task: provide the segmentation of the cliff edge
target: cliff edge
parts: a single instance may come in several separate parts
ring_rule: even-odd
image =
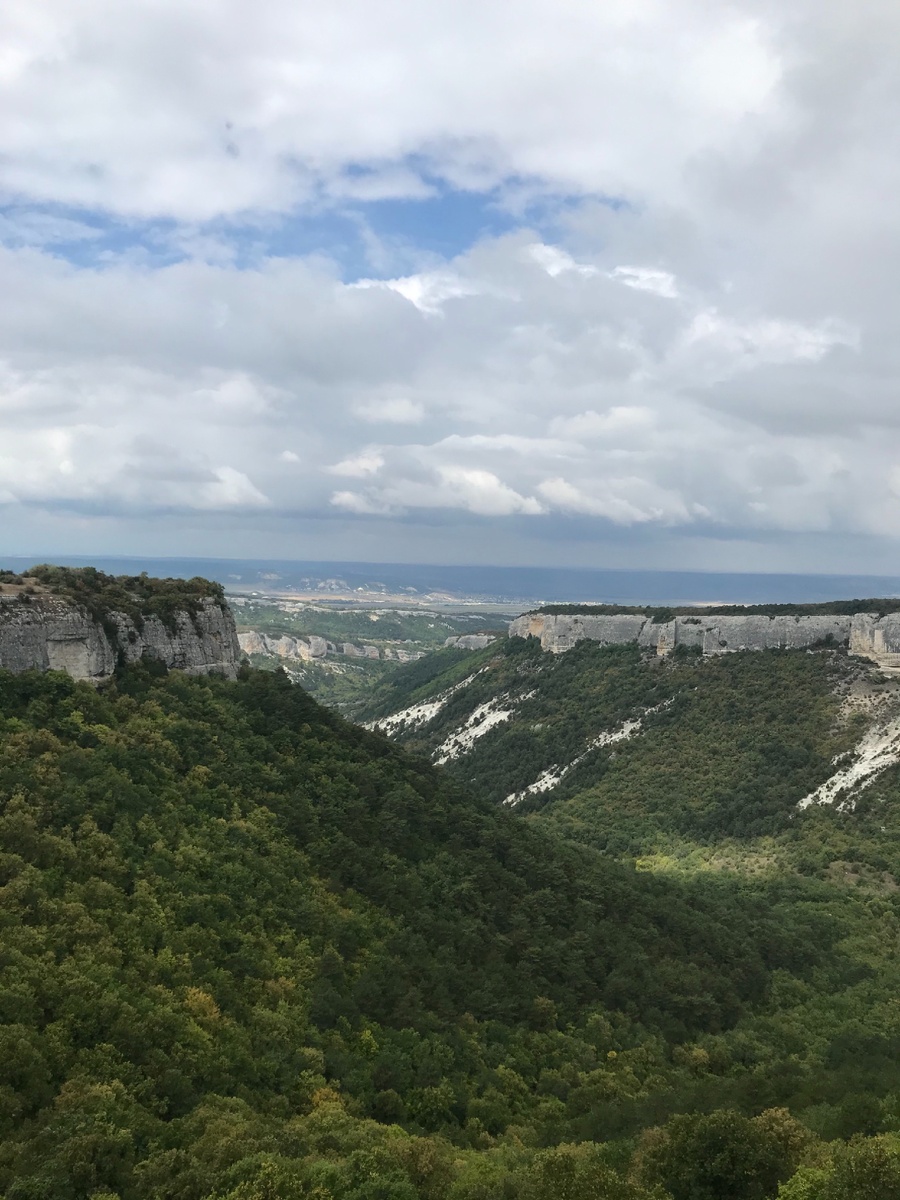
[[[110,677],[118,665],[149,659],[190,674],[220,673],[235,678],[241,657],[234,621],[219,585],[205,580],[154,580],[144,576],[115,578],[89,568],[38,567],[24,576],[0,571],[0,668],[15,673],[31,670],[63,670],[76,679],[98,682]]]
[[[678,615],[662,621],[637,613],[607,614],[566,614],[535,612],[516,618],[509,627],[509,636],[538,637],[545,652],[563,653],[582,640],[593,640],[605,644],[635,643],[664,656],[680,646],[698,649],[706,656],[746,650],[801,649],[829,643],[846,646],[851,654],[867,658],[887,669],[900,669],[900,613],[859,612],[852,615],[829,614],[783,615],[752,614],[728,615],[704,615],[701,609],[694,615]]]

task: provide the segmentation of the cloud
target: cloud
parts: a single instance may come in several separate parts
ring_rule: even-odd
[[[25,210],[17,211],[13,209],[0,215],[0,243],[41,247],[97,240],[102,236],[101,231],[93,225],[58,214]]]
[[[123,24],[113,0],[46,0],[37,16],[26,0],[9,0],[0,22],[4,59],[0,143],[9,193],[137,216],[173,216],[189,222],[248,211],[286,211],[297,203],[333,198],[417,197],[432,193],[434,177],[461,188],[486,188],[512,178],[552,180],[566,191],[646,194],[660,185],[678,188],[684,162],[725,145],[749,115],[770,113],[783,68],[773,34],[753,11],[699,0],[599,4],[578,0],[563,9],[547,0],[523,0],[513,19],[504,0],[465,0],[414,10],[400,0],[352,0],[326,12],[318,5],[277,0],[251,11],[238,0],[196,6],[138,1]]]
[[[385,289],[401,296],[423,313],[438,315],[442,314],[446,301],[477,294],[479,289],[473,281],[466,281],[462,276],[447,270],[426,272],[397,279],[365,279],[357,281],[353,287],[365,289]]]
[[[647,267],[617,266],[610,274],[611,278],[618,280],[630,287],[652,293],[667,299],[676,299],[679,295],[677,284],[674,276],[668,271]]]
[[[882,0],[836,3],[687,0],[559,4],[524,0],[512,22],[507,3],[288,5],[138,3],[123,23],[108,0],[11,2],[0,15],[0,138],[6,203],[0,223],[0,495],[18,513],[7,529],[54,529],[53,521],[113,522],[123,550],[133,536],[181,536],[185,521],[227,551],[241,522],[274,547],[289,529],[317,529],[335,557],[373,533],[439,558],[444,543],[476,556],[593,555],[592,545],[627,546],[658,561],[693,539],[692,564],[718,565],[728,540],[754,541],[761,561],[794,536],[821,570],[839,569],[860,546],[892,563],[900,517],[900,353],[894,328],[900,240],[897,210],[900,12]],[[469,206],[465,248],[440,254],[417,243],[417,223],[457,203]],[[367,232],[374,251],[364,279],[343,278],[331,215]],[[402,254],[366,222],[396,197]],[[322,219],[316,253],[303,253],[290,238],[304,219]]]
[[[591,410],[566,418],[558,418],[551,423],[551,428],[560,435],[575,439],[612,438],[621,440],[630,434],[640,436],[646,433],[654,424],[654,413],[650,408],[638,406],[614,406],[602,413]]]
[[[691,519],[686,507],[678,495],[667,495],[643,478],[635,477],[605,479],[599,486],[595,484],[590,493],[581,490],[562,478],[547,479],[540,484],[538,489],[544,500],[554,507],[565,511],[606,518],[616,524],[628,526],[651,521],[670,523],[681,523]],[[694,515],[706,514],[706,510],[696,507]]]
[[[269,504],[268,498],[256,487],[244,473],[227,466],[213,468],[214,479],[202,484],[198,490],[195,505],[200,508],[223,509],[234,507],[265,506]]]
[[[372,475],[377,474],[384,465],[384,460],[381,454],[376,450],[372,449],[361,453],[351,458],[346,459],[330,468],[331,472],[338,475],[363,478]]]
[[[528,253],[552,278],[573,270],[578,275],[589,276],[597,274],[597,268],[588,264],[578,263],[571,256],[559,247],[540,243],[535,243],[526,247]],[[612,272],[614,277],[618,272]]]
[[[420,403],[407,397],[393,397],[382,399],[375,399],[356,405],[354,411],[360,418],[371,423],[404,424],[416,424],[422,421],[426,411]]]
[[[534,498],[520,495],[490,471],[455,466],[440,468],[440,482],[450,494],[454,503],[472,512],[492,516],[504,516],[516,513],[536,515],[544,511],[542,505]]]
[[[765,371],[767,391],[789,405],[795,365],[831,380],[834,354],[865,355],[840,315],[808,321],[774,315],[753,318],[686,292],[672,305],[640,289],[622,288],[597,257],[592,272],[550,272],[534,258],[527,234],[491,239],[446,266],[447,275],[467,282],[438,322],[387,288],[346,286],[315,263],[275,261],[245,269],[199,262],[139,271],[126,264],[88,272],[28,251],[6,252],[0,263],[20,285],[0,308],[0,417],[6,425],[0,487],[23,503],[116,511],[252,511],[327,517],[336,510],[362,517],[442,511],[489,518],[594,519],[612,526],[881,529],[875,506],[854,496],[855,485],[890,498],[890,460],[880,475],[871,440],[863,444],[853,408],[836,397],[829,428],[789,438],[762,412],[736,411],[721,383]],[[894,420],[893,399],[886,393],[874,421]],[[336,474],[362,486],[333,491]],[[375,446],[365,432],[375,421],[382,435]]]

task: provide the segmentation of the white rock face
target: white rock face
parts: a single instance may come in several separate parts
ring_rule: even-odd
[[[36,597],[29,605],[11,598],[0,598],[0,668],[16,673],[32,669],[65,671],[75,679],[100,681],[111,676],[120,657],[129,664],[146,657],[163,662],[167,667],[193,674],[222,673],[235,678],[241,654],[231,612],[211,598],[204,602],[195,619],[188,612],[178,613],[172,630],[156,617],[146,617],[140,630],[124,613],[110,613],[107,629],[76,606],[54,597]]]
[[[382,657],[379,648],[371,644],[359,645],[347,642],[336,645],[317,635],[293,638],[289,636],[272,637],[251,629],[237,634],[242,653],[275,656],[284,659],[306,661],[323,659],[328,655],[343,655],[348,657],[378,660]],[[410,661],[423,655],[419,653],[399,651],[394,655],[385,650],[384,658],[396,657],[401,661]]]
[[[584,751],[565,765],[554,765],[547,769],[530,785],[521,791],[512,793],[506,797],[503,803],[508,806],[514,806],[530,795],[544,793],[556,787],[566,774],[581,763],[591,751],[601,747],[630,739],[641,731],[644,717],[660,711],[670,706],[671,700],[648,709],[639,717],[629,719],[613,730],[601,732],[590,741]]]
[[[876,724],[868,730],[849,756],[845,756],[849,761],[834,764],[839,768],[826,782],[800,802],[799,808],[803,809],[814,803],[847,805],[853,802],[851,797],[873,782],[881,772],[900,761],[900,716],[888,722]]]
[[[639,614],[598,615],[582,614],[527,614],[514,620],[509,627],[509,636],[540,638],[542,650],[561,654],[582,640],[593,640],[605,644],[637,643],[662,655],[670,653],[676,646],[699,647],[704,655],[710,655],[749,650],[806,648],[830,639],[837,644],[849,646],[850,653],[869,658],[885,668],[900,668],[900,614],[862,614],[854,616],[809,615],[799,616],[742,614],[705,617],[700,609],[697,615],[680,615],[667,622],[657,623]]]
[[[358,645],[346,642],[342,644],[342,653],[347,656],[352,657],[374,659],[380,659],[380,653],[378,648],[372,645]]]
[[[895,668],[900,667],[900,614],[889,614],[881,618],[868,614],[859,614],[852,619],[849,647],[851,653],[860,656],[870,658],[881,666]]]
[[[264,654],[268,653],[265,637],[254,631],[247,631],[238,633],[238,640],[241,651],[245,654]]]
[[[404,663],[415,661],[425,656],[426,651],[412,650],[408,650],[400,648],[385,647],[383,653],[384,659]]]
[[[431,759],[440,766],[468,752],[477,740],[497,725],[508,720],[514,713],[515,707],[503,707],[509,696],[500,696],[492,699],[478,706],[469,716],[460,728],[453,732],[435,752]]]
[[[453,647],[468,650],[478,650],[483,649],[492,644],[496,639],[494,634],[465,634],[464,635],[452,636],[447,638],[444,643],[444,647]]]
[[[419,703],[383,718],[365,724],[365,728],[376,729],[390,735],[402,729],[407,730],[423,727],[436,717],[452,696],[469,685],[482,671],[478,671],[447,689],[431,700]]]

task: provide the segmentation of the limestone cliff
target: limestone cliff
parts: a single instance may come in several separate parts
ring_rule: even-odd
[[[681,646],[700,649],[705,656],[745,650],[800,649],[827,642],[848,646],[850,653],[868,658],[886,668],[900,668],[900,614],[863,613],[852,616],[826,615],[765,615],[759,614],[705,615],[699,609],[697,615],[679,615],[668,621],[659,622],[640,614],[573,614],[529,613],[514,620],[509,627],[510,637],[539,637],[543,650],[555,653],[563,653],[582,640],[593,640],[605,644],[635,643],[664,655]]]
[[[335,643],[316,635],[306,635],[302,637],[293,637],[286,635],[274,637],[255,630],[245,630],[237,635],[241,650],[248,655],[254,654],[306,662],[323,660],[328,656],[336,655],[373,660],[381,659],[408,662],[423,657],[424,652],[399,649],[347,642]]]
[[[130,664],[144,658],[156,659],[167,667],[193,674],[222,673],[235,678],[241,657],[233,619],[228,607],[214,597],[200,601],[195,612],[178,612],[166,623],[152,613],[137,620],[123,613],[111,610],[101,620],[93,618],[86,608],[53,594],[28,597],[0,595],[0,668],[16,673],[28,670],[61,670],[80,680],[100,681],[111,676],[120,660]]]
[[[448,648],[456,648],[466,650],[481,650],[492,644],[496,639],[497,634],[489,633],[481,633],[477,634],[467,634],[448,637],[443,644]]]

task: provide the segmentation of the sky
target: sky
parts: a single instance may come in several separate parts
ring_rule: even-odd
[[[569,0],[130,0],[8,0],[0,9],[0,553],[190,555],[410,562],[900,574],[900,6],[889,0]]]

